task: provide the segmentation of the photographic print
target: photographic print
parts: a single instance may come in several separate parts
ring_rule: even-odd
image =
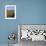
[[[20,33],[19,37],[20,36],[19,38],[21,42],[21,40],[25,40],[38,41],[46,41],[46,25],[33,25],[25,24],[21,24],[23,25],[19,25],[18,28],[18,33]],[[19,30],[19,28],[20,28],[20,29]]]
[[[5,5],[5,19],[16,19],[16,5]]]
[[[42,43],[45,42],[46,42],[46,25],[37,25],[31,24],[33,25],[29,24],[19,24],[18,27],[18,41],[20,46],[30,46],[35,43],[36,43],[36,44],[40,42],[41,43],[42,41]]]

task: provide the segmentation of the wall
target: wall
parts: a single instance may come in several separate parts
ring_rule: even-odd
[[[12,0],[1,0],[0,3],[0,44],[7,44],[9,42],[8,38],[8,34],[11,32],[16,32],[16,36],[18,34],[17,31],[18,33],[17,28],[17,19],[15,20],[6,20],[5,17],[5,5],[10,5],[8,4],[15,5],[16,3],[16,1],[14,0],[10,1]],[[17,37],[15,42],[18,43],[17,39],[18,39]]]
[[[16,1],[17,3],[16,2],[17,8],[17,13],[18,23],[21,24],[46,24],[46,0],[18,0]]]
[[[0,3],[0,45],[2,43],[3,44],[8,43],[8,41],[7,37],[9,33],[9,32],[13,31],[12,32],[18,32],[17,28],[17,24],[46,24],[46,0],[1,0]],[[5,11],[4,13],[5,9],[5,5],[7,5],[8,4],[13,4],[11,5],[16,4],[16,8],[17,12],[16,10],[16,16],[17,16],[16,20],[6,20],[4,19]],[[17,34],[18,33],[16,33],[16,34]],[[17,44],[17,41],[16,42]]]

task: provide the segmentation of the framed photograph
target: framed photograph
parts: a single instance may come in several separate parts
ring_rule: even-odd
[[[16,19],[16,5],[5,5],[5,19]]]
[[[18,27],[18,41],[20,42],[24,40],[25,40],[28,41],[26,40],[37,41],[46,41],[46,25],[42,24],[19,24]]]

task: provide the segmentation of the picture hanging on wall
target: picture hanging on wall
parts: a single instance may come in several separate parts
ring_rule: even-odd
[[[5,19],[16,19],[16,5],[5,5]]]
[[[42,25],[37,24],[39,25],[35,24],[36,25],[30,24],[19,24],[18,27],[18,41],[21,42],[22,40],[26,40],[37,41],[46,41],[46,25],[44,25],[40,24]]]

